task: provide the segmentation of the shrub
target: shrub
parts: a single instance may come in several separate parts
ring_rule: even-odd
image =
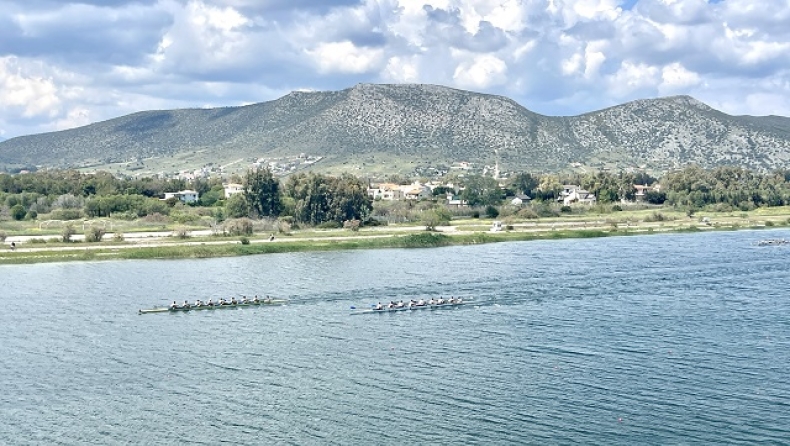
[[[48,241],[42,238],[32,238],[28,240],[29,243],[34,244],[44,244]],[[54,241],[52,242],[58,242],[62,240],[56,238],[52,240]]]
[[[50,213],[50,219],[57,220],[77,220],[83,218],[83,213],[81,209],[58,209]]]
[[[485,209],[485,214],[487,218],[496,218],[499,216],[499,212],[494,206],[490,205],[488,205]]]
[[[125,240],[124,235],[122,232],[115,232],[113,235],[113,241],[117,242],[121,242]]]
[[[248,236],[254,234],[253,224],[252,220],[248,218],[238,218],[225,221],[223,225],[223,231],[227,234],[233,236]]]
[[[122,212],[111,213],[111,218],[115,219],[128,221],[132,221],[138,218],[138,216],[136,212],[132,211],[126,211]]]
[[[343,225],[344,228],[356,232],[358,231],[361,225],[361,221],[356,219],[354,220],[346,220]]]
[[[5,241],[7,237],[7,233],[3,231],[0,231],[0,243],[5,242]]]
[[[570,213],[572,212],[572,208],[570,206],[564,205],[560,207],[560,213]]]
[[[72,236],[76,234],[76,230],[75,230],[73,225],[71,224],[67,224],[63,229],[61,233],[61,241],[65,243],[68,243],[72,241]]]
[[[250,243],[250,242],[249,238],[245,237],[241,237],[240,239],[240,243],[243,245],[249,245]]]
[[[450,244],[450,237],[444,234],[425,232],[424,233],[412,234],[405,237],[402,242],[404,247],[409,247],[416,248],[427,247],[446,246]]]
[[[284,234],[290,232],[290,231],[292,227],[293,223],[289,222],[289,220],[285,218],[282,218],[277,221],[276,225],[277,229],[278,232]],[[291,216],[291,221],[293,220]]]
[[[38,215],[37,211],[33,210],[29,210],[25,216],[24,219],[27,220],[34,220],[36,219]]]
[[[105,230],[101,228],[97,227],[89,227],[84,234],[86,242],[92,242],[90,243],[100,242],[105,234]]]
[[[181,239],[185,239],[190,237],[191,236],[190,232],[186,227],[180,226],[174,230],[173,235],[175,237]]]
[[[619,205],[613,205],[612,207],[612,211],[615,212],[619,212],[623,210],[621,206]]]
[[[517,212],[517,216],[524,219],[536,219],[538,218],[538,214],[531,208],[525,208],[523,209],[522,209]]]
[[[12,207],[11,206],[10,212],[11,216],[13,219],[18,221],[23,220],[26,214],[25,208],[20,204],[17,204]]]
[[[327,221],[321,223],[317,225],[317,228],[322,229],[337,229],[342,227],[342,223],[335,221]]]
[[[172,221],[182,224],[193,223],[199,220],[199,216],[191,213],[180,211],[174,211],[170,213],[170,217]]]
[[[480,212],[476,210],[472,212],[472,218],[477,219],[481,218],[480,217]]]
[[[388,222],[385,220],[379,220],[372,217],[369,217],[368,219],[363,222],[363,226],[369,226],[373,227],[380,226],[387,226]]]
[[[548,217],[555,217],[559,216],[559,213],[549,205],[545,203],[542,203],[534,207],[534,209],[538,216],[543,218]]]
[[[658,212],[654,212],[643,219],[646,222],[658,222],[667,220],[667,216],[666,218],[662,213]]]
[[[433,209],[422,212],[422,223],[425,227],[427,231],[434,231],[436,227],[441,225],[449,221],[445,216]]]
[[[766,227],[773,227],[775,225],[773,221],[766,221],[765,224]]]
[[[160,213],[152,213],[143,217],[142,219],[144,222],[155,223],[164,223],[168,221],[168,217]]]

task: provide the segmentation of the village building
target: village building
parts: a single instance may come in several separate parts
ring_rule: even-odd
[[[575,203],[593,205],[597,203],[597,199],[595,195],[577,185],[563,185],[563,189],[560,193],[557,199],[558,202],[562,202],[565,207]]]
[[[370,196],[375,200],[387,200],[391,201],[400,200],[403,198],[403,193],[399,185],[391,183],[382,183],[374,187],[368,188],[368,195]]]
[[[225,199],[233,195],[244,192],[244,187],[242,184],[234,183],[223,185]]]
[[[520,206],[518,207],[524,206],[530,203],[532,199],[531,197],[525,194],[517,194],[510,202],[511,205],[516,206]]]
[[[184,203],[196,203],[199,198],[199,193],[195,191],[191,190],[184,190],[177,192],[171,192],[165,193],[164,201],[171,198],[175,198]]]

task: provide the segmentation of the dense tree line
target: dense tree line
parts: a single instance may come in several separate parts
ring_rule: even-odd
[[[200,201],[195,205],[215,207],[214,215],[221,219],[241,217],[274,218],[287,216],[300,223],[316,225],[332,222],[339,224],[352,220],[363,220],[371,214],[372,201],[367,192],[368,184],[357,177],[347,174],[337,177],[314,173],[299,173],[281,181],[267,169],[248,171],[244,177],[232,179],[243,184],[243,192],[226,199],[221,179],[200,179],[192,181],[154,178],[117,178],[108,173],[84,174],[74,171],[45,171],[18,175],[0,174],[0,218],[35,219],[42,213],[51,219],[68,219],[119,216],[133,218],[156,214],[168,215],[176,200],[162,201],[164,193],[192,189],[200,193]],[[578,185],[596,195],[599,203],[604,204],[634,199],[634,185],[652,186],[660,182],[661,190],[647,192],[646,200],[651,203],[697,208],[710,207],[747,210],[762,206],[790,205],[790,170],[779,170],[769,173],[759,173],[736,167],[723,167],[707,170],[694,165],[665,174],[660,180],[644,173],[602,172],[563,175],[520,173],[512,176],[503,189],[493,178],[480,175],[454,176],[446,179],[448,186],[436,187],[432,198],[438,202],[448,195],[456,195],[471,206],[498,206],[505,197],[524,193],[537,201],[553,202],[566,184]]]
[[[330,222],[341,224],[348,220],[362,220],[370,214],[372,202],[367,193],[367,183],[351,175],[335,177],[312,173],[292,175],[283,184],[267,169],[249,170],[242,180],[243,192],[227,199],[220,179],[190,181],[152,178],[132,179],[117,178],[107,173],[84,174],[74,171],[50,171],[16,175],[0,174],[0,209],[13,219],[35,219],[40,214],[47,214],[50,219],[68,219],[120,216],[127,218],[140,217],[157,213],[167,215],[178,200],[161,200],[165,193],[189,189],[195,190],[201,195],[197,206],[220,206],[222,210],[214,214],[223,217],[271,217],[290,216],[297,222],[314,225]]]
[[[790,205],[790,170],[779,170],[766,174],[762,174],[736,167],[721,167],[710,170],[703,169],[698,166],[689,166],[680,171],[669,173],[661,180],[662,191],[666,191],[669,204],[699,208],[711,205],[734,209],[749,210],[757,207]]]

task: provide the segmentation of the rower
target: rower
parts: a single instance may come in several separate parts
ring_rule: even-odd
[[[259,301],[258,295],[255,295],[254,299],[253,300],[254,303],[259,303],[260,299]]]
[[[214,306],[214,303],[212,299],[210,298],[207,304],[209,306]]]
[[[267,303],[271,303],[272,300],[270,296],[268,295],[266,295],[265,302]]]
[[[202,305],[202,303],[200,299],[198,299],[196,300],[194,305],[197,307],[203,306]]]
[[[220,298],[219,301],[219,305],[227,305],[227,303],[224,298]]]
[[[243,295],[242,302],[243,303],[245,304],[249,302],[248,297],[247,299],[246,295]]]
[[[238,302],[235,297],[235,296],[231,298],[231,304],[236,305]]]
[[[422,299],[421,299],[417,302],[417,306],[423,306],[425,305],[425,301]]]
[[[182,307],[186,309],[189,309],[190,307],[189,301],[185,300],[183,305]]]
[[[435,301],[432,297],[428,302],[429,305],[435,305]]]
[[[175,300],[174,300],[170,307],[172,309],[177,309],[178,307],[178,306]]]
[[[377,310],[382,310],[383,308],[381,303],[379,302],[375,307],[374,309]]]

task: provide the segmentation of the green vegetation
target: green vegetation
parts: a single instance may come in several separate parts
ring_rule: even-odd
[[[518,174],[493,194],[491,181],[482,177],[451,175],[442,195],[425,194],[423,200],[373,201],[367,194],[367,183],[349,174],[334,177],[313,173],[292,175],[281,184],[268,170],[252,171],[238,181],[244,184],[244,192],[226,199],[217,193],[221,188],[220,180],[198,180],[187,183],[142,178],[122,180],[102,173],[87,175],[66,171],[12,175],[0,174],[0,241],[17,240],[17,251],[0,251],[0,263],[11,263],[78,259],[210,257],[292,251],[394,247],[413,248],[519,240],[596,237],[680,231],[684,232],[789,226],[790,170],[761,174],[730,167],[706,171],[693,166],[661,178],[661,205],[626,200],[634,184],[657,185],[659,180],[643,174],[597,172],[583,175],[544,175]],[[565,184],[576,183],[612,202],[593,204],[564,204],[555,198]],[[208,199],[191,205],[146,194],[171,189],[189,188],[207,191]],[[477,200],[478,206],[449,206],[444,197],[471,190],[466,196]],[[149,246],[142,247],[134,232],[165,232]],[[515,193],[537,197],[531,203],[512,205],[509,198]],[[488,232],[494,219],[504,222],[502,232]],[[24,243],[18,242],[20,236],[27,236]]]

